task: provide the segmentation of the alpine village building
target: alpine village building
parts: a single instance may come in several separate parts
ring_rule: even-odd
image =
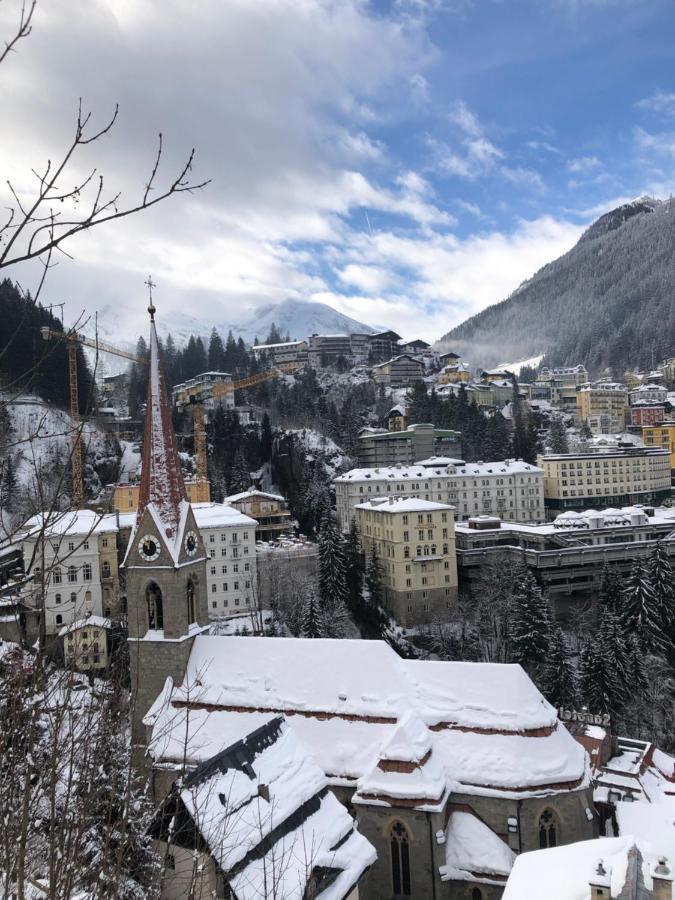
[[[519,665],[405,660],[383,641],[210,636],[206,586],[209,555],[185,492],[158,351],[152,304],[148,390],[139,508],[124,562],[127,580],[134,760],[149,771],[152,794],[158,808],[153,833],[161,850],[170,839],[181,849],[167,854],[162,897],[215,896],[249,900],[252,884],[262,885],[261,863],[301,845],[317,848],[287,897],[335,899],[360,896],[361,900],[388,900],[392,897],[487,899],[500,897],[516,856],[524,851],[571,843],[596,836],[589,757]],[[197,889],[179,876],[188,855],[205,882]],[[357,821],[349,822],[328,797],[329,791]],[[231,836],[226,846],[213,830],[219,826]]]

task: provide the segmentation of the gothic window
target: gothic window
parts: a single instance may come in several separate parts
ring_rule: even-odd
[[[196,591],[194,581],[189,578],[186,594],[187,604],[188,624],[191,624],[196,621],[197,617],[196,609],[197,605],[196,600]]]
[[[151,582],[146,589],[146,598],[148,621],[148,628],[152,630],[158,629],[163,629],[163,603],[161,590],[155,582]]]
[[[541,814],[539,821],[539,844],[541,848],[555,847],[558,843],[558,829],[557,818],[555,814],[552,810],[548,809]]]
[[[102,578],[111,578],[111,569],[110,564],[107,560],[102,563]]]
[[[404,897],[411,896],[410,864],[409,855],[409,842],[408,833],[402,822],[397,822],[391,827],[390,836],[393,894],[398,897]]]

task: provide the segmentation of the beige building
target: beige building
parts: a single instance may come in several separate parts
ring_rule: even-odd
[[[465,463],[461,460],[443,461],[437,465],[427,465],[434,460],[425,460],[415,465],[354,469],[335,479],[337,519],[342,531],[348,531],[357,506],[362,503],[382,498],[412,497],[455,506],[455,519],[461,522],[478,515],[498,515],[506,521],[539,522],[545,519],[544,492],[544,473],[542,469],[519,460],[510,460],[481,463]]]
[[[173,405],[181,410],[193,403],[200,403],[208,413],[214,411],[218,406],[230,409],[234,407],[234,391],[232,385],[232,375],[228,373],[211,371],[202,373],[182,383],[175,385],[172,392]]]
[[[437,383],[440,385],[455,383],[468,383],[470,380],[470,367],[465,363],[459,362],[455,364],[446,365],[441,371],[438,376]]]
[[[671,498],[670,455],[666,449],[632,448],[568,454],[551,454],[538,457],[538,463],[544,472],[544,493],[547,516],[553,517],[562,511],[593,508],[622,507],[638,504],[659,505]]]
[[[454,510],[450,505],[413,498],[397,499],[389,497],[356,506],[357,522],[364,550],[369,560],[376,553],[382,568],[383,595],[386,605],[399,623],[405,626],[412,626],[444,614],[457,600],[457,568],[454,529]]]
[[[101,671],[107,668],[109,660],[109,652],[108,641],[111,624],[110,620],[99,616],[92,615],[76,621],[60,630],[59,636],[63,641],[64,661],[67,668],[72,668],[81,671]]]
[[[121,483],[115,486],[112,499],[113,509],[118,512],[123,513],[136,512],[138,508],[140,489],[140,483]],[[207,479],[185,480],[185,485],[189,502],[194,503],[210,502],[210,485]]]
[[[364,428],[358,436],[357,457],[361,466],[384,466],[411,465],[418,459],[438,455],[457,457],[461,454],[461,433],[453,430],[436,428],[430,423],[419,423],[409,425],[403,430],[386,431],[379,428]]]
[[[377,384],[394,385],[407,385],[420,378],[425,374],[425,366],[421,360],[409,354],[403,354],[393,358],[386,362],[373,366],[373,379]]]
[[[666,449],[669,453],[670,457],[671,475],[675,476],[675,421],[668,420],[649,426],[642,426],[642,438],[646,447],[660,447]]]
[[[618,383],[606,381],[582,384],[577,391],[577,415],[579,419],[586,422],[593,433],[618,433],[625,429],[628,406],[628,392],[625,386]]]
[[[225,503],[256,520],[256,539],[260,541],[274,541],[284,535],[294,533],[295,523],[284,497],[254,489],[225,497]]]

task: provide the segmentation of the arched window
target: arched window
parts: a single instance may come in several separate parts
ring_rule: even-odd
[[[111,574],[111,569],[110,564],[107,560],[102,563],[102,578],[110,578]]]
[[[411,896],[410,863],[409,858],[409,842],[408,833],[404,825],[400,822],[396,822],[391,829],[390,836],[393,894],[398,897],[405,896]]]
[[[68,580],[71,583],[77,583],[77,569],[75,565],[70,565],[67,570]]]
[[[186,595],[187,603],[188,624],[191,624],[196,621],[197,617],[196,610],[197,605],[196,600],[196,591],[195,584],[192,578],[189,578],[187,585]]]
[[[558,845],[558,837],[559,839],[557,817],[552,810],[546,809],[539,818],[539,842],[540,848],[554,847]]]
[[[83,576],[84,581],[92,581],[92,568],[90,563],[84,563],[82,568]]]
[[[163,629],[163,603],[161,590],[155,582],[151,582],[146,589],[146,598],[148,621],[148,629],[155,630]]]
[[[483,900],[483,895],[480,889],[476,887],[472,889],[471,896],[471,900]]]
[[[63,622],[63,618],[61,614],[57,614],[55,618],[55,621],[56,625],[61,625]]]

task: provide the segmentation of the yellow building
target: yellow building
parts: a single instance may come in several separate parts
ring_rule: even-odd
[[[65,667],[85,671],[101,671],[107,668],[109,660],[108,641],[111,624],[109,619],[92,615],[71,623],[60,630],[59,636],[63,641]]]
[[[625,386],[618,383],[603,381],[581,385],[577,392],[577,415],[579,419],[586,422],[593,433],[616,433],[624,430],[626,423],[626,416],[628,409],[628,393]]]
[[[470,380],[470,371],[468,366],[462,362],[457,364],[445,366],[438,375],[437,383],[440,385],[454,383],[468,383]]]
[[[667,421],[659,424],[642,427],[642,435],[643,441],[646,447],[660,447],[668,450],[670,456],[671,478],[675,473],[675,421]]]
[[[456,600],[458,584],[454,524],[454,507],[446,504],[423,500],[413,497],[396,499],[389,497],[357,505],[355,510],[363,547],[368,560],[376,553],[381,565],[384,602],[399,623],[405,626],[412,626],[439,616],[446,616]]]
[[[140,488],[140,483],[123,483],[116,486],[112,497],[113,509],[119,512],[135,512],[138,507]],[[185,480],[188,498],[191,503],[210,502],[210,485],[207,479]]]

